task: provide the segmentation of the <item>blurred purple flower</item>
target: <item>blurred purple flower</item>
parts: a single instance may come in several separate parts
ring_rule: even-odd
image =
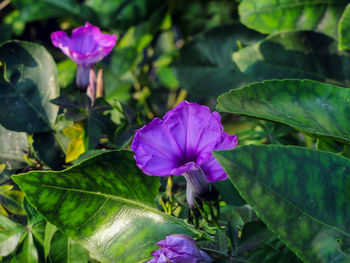
[[[189,197],[193,195],[203,197],[208,190],[208,181],[213,182],[227,179],[226,173],[211,153],[214,150],[222,150],[231,149],[237,146],[237,137],[234,135],[231,136],[224,132],[220,115],[216,112],[211,113],[208,107],[184,101],[167,113],[162,120],[158,118],[154,118],[151,123],[136,131],[131,147],[138,166],[147,175],[163,176],[176,175],[184,175],[187,181],[187,201],[191,207],[194,200]]]
[[[89,76],[90,68],[111,52],[116,43],[116,35],[103,34],[98,27],[92,25],[86,22],[85,26],[74,29],[70,39],[64,31],[59,31],[51,33],[51,39],[54,46],[60,48],[62,52],[72,59],[78,65],[77,74],[77,86],[84,89],[89,85]]]
[[[197,247],[194,240],[190,237],[186,235],[180,234],[175,234],[171,235],[168,235],[165,240],[162,240],[157,243],[161,248],[158,249],[151,253],[155,257],[148,261],[147,263],[194,263],[208,263],[213,261],[208,254],[201,250]]]

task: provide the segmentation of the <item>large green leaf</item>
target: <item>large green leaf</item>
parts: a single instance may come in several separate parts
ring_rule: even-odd
[[[28,144],[27,135],[23,132],[17,132],[11,131],[6,129],[0,125],[0,163],[6,163],[8,169],[14,169],[23,168],[25,165],[24,155],[24,151],[28,151]]]
[[[10,220],[10,219],[0,214],[0,257],[6,256],[13,252],[16,248],[21,238],[26,231],[26,228],[23,226]]]
[[[207,97],[216,96],[224,92],[233,87],[238,87],[243,84],[249,82],[248,77],[241,73],[239,69],[231,59],[233,52],[239,49],[238,42],[250,43],[260,37],[260,35],[242,26],[227,25],[216,27],[196,37],[184,45],[181,49],[179,59],[174,62],[173,68],[181,86],[196,96]]]
[[[16,131],[33,132],[43,132],[51,129],[51,124],[55,121],[58,110],[58,107],[49,102],[50,100],[58,96],[59,88],[58,86],[56,65],[51,56],[42,46],[33,43],[17,41],[9,41],[0,46],[0,61],[2,64],[3,73],[0,77],[0,122],[5,128]]]
[[[251,205],[258,215],[279,238],[299,257],[305,262],[319,263],[344,262],[350,262],[350,256],[345,248],[350,245],[350,190],[350,160],[334,154],[300,147],[284,146],[250,145],[227,151],[215,152],[214,154],[227,173],[229,177],[244,199]]]
[[[254,117],[283,123],[311,134],[331,137],[350,142],[350,128],[346,113],[350,111],[350,90],[328,84],[307,80],[272,80],[259,83],[254,83],[240,89],[233,90],[218,97],[218,102],[217,109],[220,111],[246,115]]]
[[[54,235],[52,240],[50,252],[50,259],[51,263],[88,263],[89,255],[87,250],[74,241],[69,237],[65,236],[62,232],[58,231]]]
[[[33,171],[29,173],[13,176],[14,181],[20,186],[33,206],[51,222],[66,234],[87,248],[92,256],[103,262],[126,262],[135,263],[149,258],[152,250],[156,248],[155,243],[164,238],[166,234],[176,233],[193,234],[198,232],[181,220],[163,213],[154,208],[154,201],[160,185],[159,178],[147,176],[137,168],[131,152],[127,151],[111,151],[91,158],[62,172],[41,172]]]
[[[286,0],[282,1],[268,0],[243,0],[239,6],[240,19],[243,24],[262,33],[269,34],[289,30],[314,30],[336,37],[337,33],[337,27],[338,21],[348,1],[349,0]]]
[[[346,8],[339,22],[338,29],[339,40],[338,41],[338,46],[340,50],[350,49],[350,3],[349,3]]]
[[[256,80],[261,81],[267,79],[294,78],[304,78],[316,80],[325,80],[331,83],[340,83],[347,85],[346,81],[350,81],[350,73],[348,69],[350,62],[350,56],[344,52],[339,52],[335,41],[325,35],[313,32],[290,32],[273,35],[251,46],[241,49],[233,54],[233,59],[242,72],[249,74]]]

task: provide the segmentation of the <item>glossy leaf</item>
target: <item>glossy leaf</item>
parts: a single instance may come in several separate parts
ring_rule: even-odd
[[[324,80],[331,83],[339,83],[347,85],[346,81],[350,81],[350,73],[347,69],[350,62],[350,58],[348,54],[338,51],[336,42],[327,36],[313,32],[288,32],[270,36],[254,45],[243,48],[233,54],[233,58],[241,71],[252,76],[255,80],[260,81],[267,79],[300,78],[304,78],[316,80]]]
[[[62,232],[57,231],[54,235],[52,240],[50,252],[50,263],[87,263],[89,258],[88,251],[83,247],[74,241],[70,237],[66,237]]]
[[[10,263],[37,263],[38,261],[38,252],[35,246],[32,233],[29,231],[28,230],[26,237],[23,242],[21,251],[15,256],[11,259]]]
[[[339,50],[341,50],[350,49],[350,33],[349,35],[350,29],[350,3],[349,3],[346,8],[339,22],[338,29],[338,33],[339,37],[338,44]]]
[[[16,248],[21,238],[26,231],[25,227],[19,224],[14,222],[8,218],[2,215],[0,215],[0,257],[6,256],[13,252]]]
[[[128,262],[133,263],[142,261],[150,257],[150,252],[157,247],[155,243],[164,238],[167,234],[174,233],[193,234],[199,232],[181,220],[160,212],[154,208],[154,202],[160,184],[158,177],[145,176],[136,166],[133,157],[133,153],[126,151],[114,151],[104,153],[86,160],[79,164],[61,172],[41,172],[33,171],[27,174],[13,176],[14,181],[18,184],[32,205],[52,223],[67,235],[81,244],[88,249],[92,256],[103,262]]]
[[[0,163],[5,163],[8,169],[13,170],[11,169],[16,169],[21,168],[25,166],[24,154],[28,149],[28,142],[26,133],[22,132],[16,132],[5,129],[4,127],[0,125]]]
[[[350,243],[350,206],[348,201],[350,197],[349,189],[350,185],[350,160],[334,154],[300,147],[284,146],[250,145],[227,151],[215,152],[215,156],[228,174],[230,179],[247,203],[251,205],[258,215],[267,225],[295,254],[305,262],[321,263],[338,262],[349,262],[350,256],[343,248]]]
[[[248,27],[263,33],[268,34],[284,31],[293,30],[313,30],[324,33],[333,37],[336,38],[338,21],[348,1],[344,0],[286,0],[282,1],[268,0],[243,0],[239,6],[240,21]]]
[[[328,84],[307,80],[272,80],[252,84],[243,88],[234,90],[219,96],[217,109],[220,111],[245,115],[249,116],[283,123],[310,134],[332,137],[344,141],[350,142],[350,126],[348,125],[347,112],[350,112],[350,90]]]
[[[181,49],[179,59],[174,62],[173,67],[175,74],[179,81],[181,86],[196,96],[207,97],[216,96],[233,87],[238,87],[242,84],[249,82],[248,77],[242,74],[231,58],[232,52],[239,50],[237,41],[246,42],[250,42],[261,36],[241,26],[236,26],[228,25],[214,28],[207,32],[196,37],[184,45]]]
[[[50,131],[51,125],[55,120],[58,112],[58,107],[49,102],[57,96],[59,91],[56,66],[51,56],[44,47],[33,43],[17,41],[9,41],[0,46],[0,60],[3,65],[0,69],[4,72],[0,74],[0,86],[1,90],[0,97],[1,102],[0,107],[0,122],[5,128],[16,131],[23,131],[29,133]]]

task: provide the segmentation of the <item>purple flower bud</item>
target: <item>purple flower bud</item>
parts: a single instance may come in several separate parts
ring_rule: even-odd
[[[197,247],[194,240],[190,237],[186,235],[180,234],[175,234],[171,235],[167,235],[165,240],[161,240],[156,244],[160,246],[160,248],[151,253],[155,257],[150,260],[146,262],[148,263],[200,263],[204,263],[213,262],[209,255]]]
[[[237,144],[237,137],[234,135],[231,136],[224,132],[220,115],[216,112],[211,113],[209,107],[183,101],[176,107],[168,112],[163,119],[155,118],[147,125],[136,131],[131,147],[138,166],[147,175],[163,176],[176,175],[186,175],[188,177],[200,168],[204,174],[208,182],[213,182],[227,179],[226,173],[217,161],[212,154],[212,150],[222,150],[235,148]],[[199,184],[203,184],[203,178],[197,178]]]
[[[71,38],[70,39],[64,31],[59,31],[51,33],[51,38],[53,45],[61,49],[63,53],[72,59],[76,63],[78,68],[77,77],[77,83],[78,87],[85,89],[89,83],[89,71],[92,66],[110,53],[116,43],[116,35],[103,34],[98,27],[91,25],[87,22],[84,27],[79,27],[73,30]]]

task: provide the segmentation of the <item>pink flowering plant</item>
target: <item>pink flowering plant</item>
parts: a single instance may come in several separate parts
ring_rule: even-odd
[[[116,1],[111,0],[51,1],[1,1],[0,44],[0,263],[116,263],[343,263],[350,263],[350,150],[350,128],[348,117],[350,110],[350,55],[350,4],[346,1],[193,0],[189,1],[154,0]]]

